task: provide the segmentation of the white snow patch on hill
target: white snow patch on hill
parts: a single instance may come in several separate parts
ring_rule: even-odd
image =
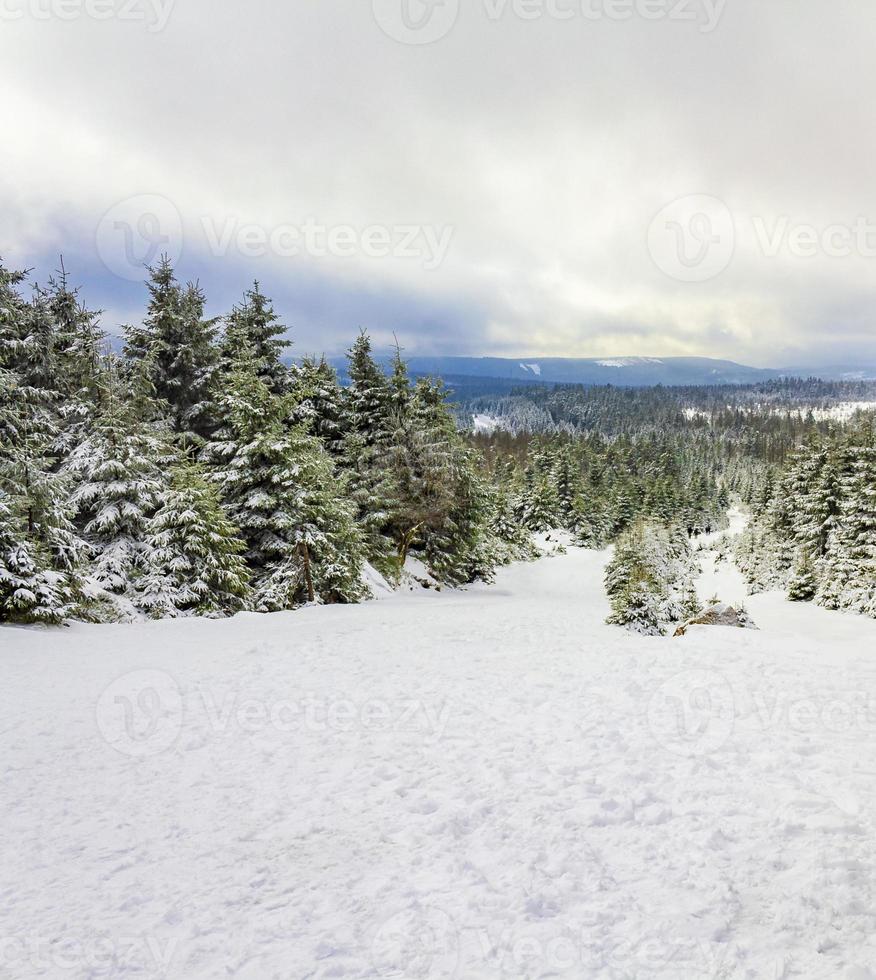
[[[645,364],[659,364],[664,363],[661,359],[644,357],[631,357],[627,358],[618,358],[598,360],[595,362],[600,366],[614,368],[621,368]]]
[[[762,632],[704,628],[682,639],[643,638],[603,624],[607,609],[601,581],[607,554],[573,551],[503,571],[495,584],[458,592],[397,594],[357,607],[312,608],[288,614],[43,631],[0,629],[3,864],[0,873],[0,974],[12,977],[233,978],[673,978],[864,978],[876,960],[876,777],[871,759],[876,720],[876,623],[761,596],[747,603]],[[707,588],[731,585],[722,568]]]
[[[501,417],[485,414],[473,415],[473,428],[476,433],[481,433],[490,434],[503,428],[505,422]]]
[[[849,421],[858,411],[871,411],[876,409],[876,402],[870,401],[855,401],[838,403],[827,408],[819,408],[813,409],[813,415],[818,420],[831,419],[845,421]],[[805,410],[802,414],[806,414]]]
[[[783,417],[787,415],[803,419],[810,413],[816,421],[828,420],[849,421],[856,413],[876,410],[876,401],[850,401],[824,405],[785,406],[756,403],[746,407],[727,405],[727,411],[740,411],[750,414],[769,414]],[[699,418],[710,419],[711,412],[693,407],[686,407],[682,412],[689,421]]]

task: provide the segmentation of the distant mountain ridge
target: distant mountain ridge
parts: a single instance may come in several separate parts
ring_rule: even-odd
[[[434,376],[464,387],[467,379],[483,381],[494,380],[504,386],[515,384],[555,384],[614,385],[623,387],[687,385],[748,384],[786,377],[819,377],[825,380],[876,380],[876,367],[857,366],[833,366],[829,368],[806,368],[760,369],[725,360],[702,357],[665,357],[545,358],[529,357],[517,358],[432,356],[413,356],[406,359],[410,373],[415,376]],[[331,362],[344,377],[347,363],[345,358],[330,358]],[[376,357],[384,369],[389,370],[392,358],[388,355]]]

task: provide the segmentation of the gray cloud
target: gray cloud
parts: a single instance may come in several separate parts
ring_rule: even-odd
[[[116,307],[132,307],[139,287],[115,283],[93,241],[102,215],[126,198],[156,194],[171,201],[181,219],[181,273],[202,279],[220,305],[256,274],[275,295],[303,350],[342,345],[360,323],[387,337],[398,330],[410,352],[600,355],[702,353],[760,363],[876,353],[871,317],[874,259],[854,245],[850,254],[831,254],[821,237],[833,225],[851,229],[860,217],[876,223],[871,171],[876,139],[870,118],[876,11],[854,0],[727,0],[725,6],[685,0],[693,21],[670,17],[680,0],[666,0],[663,19],[612,19],[607,13],[643,10],[643,0],[556,0],[535,20],[522,19],[520,0],[468,0],[445,37],[423,46],[399,43],[380,29],[366,1],[178,0],[167,9],[154,0],[119,0],[110,19],[76,18],[38,17],[54,0],[6,0],[24,16],[0,22],[0,63],[4,86],[4,165],[0,182],[0,254],[29,264],[59,249],[81,249],[90,276]],[[429,270],[416,256],[363,254],[361,237],[352,254],[245,254],[236,244],[217,255],[204,231],[205,218],[215,227],[256,225],[266,234],[316,221],[324,230],[416,227],[453,230],[446,258]],[[725,202],[735,234],[733,260],[714,277],[683,283],[661,271],[649,250],[649,229],[657,212],[676,199],[705,194]],[[803,226],[818,233],[815,255],[797,254],[791,236]],[[767,255],[757,228],[778,229],[785,218],[786,232]],[[711,13],[721,13],[714,30],[704,31]],[[145,18],[122,18],[123,5]],[[696,254],[697,235],[683,245]]]

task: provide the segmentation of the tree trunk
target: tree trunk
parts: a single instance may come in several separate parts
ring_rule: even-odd
[[[306,584],[309,602],[314,603],[316,599],[312,577],[309,550],[308,546],[306,542],[299,543],[299,551],[302,557]]]
[[[400,567],[403,567],[407,558],[408,552],[423,525],[422,521],[414,527],[403,533],[399,542],[398,553]]]

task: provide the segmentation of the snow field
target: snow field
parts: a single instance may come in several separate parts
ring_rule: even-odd
[[[0,977],[350,978],[876,978],[875,832],[876,622],[794,605],[770,594],[746,601],[761,632],[698,628],[682,639],[639,637],[602,624],[608,611],[600,578],[608,555],[571,549],[568,554],[503,570],[496,584],[459,592],[397,594],[372,603],[218,622],[190,620],[55,631],[0,630],[3,860],[0,878]],[[733,571],[707,563],[703,594],[736,588]]]

